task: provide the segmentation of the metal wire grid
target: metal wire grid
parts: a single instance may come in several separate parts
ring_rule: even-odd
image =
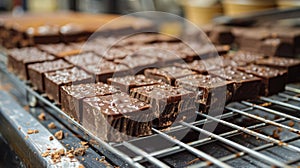
[[[204,160],[198,163],[189,165],[189,167],[201,167],[214,165],[221,167],[233,167],[227,162],[247,155],[264,162],[267,166],[290,167],[294,164],[300,162],[300,158],[296,158],[287,162],[280,161],[261,152],[275,146],[287,149],[291,152],[297,153],[295,156],[300,153],[300,147],[291,143],[300,139],[300,130],[291,126],[281,123],[290,120],[299,124],[300,120],[300,112],[300,100],[299,96],[300,92],[299,88],[288,86],[285,89],[286,91],[275,96],[275,98],[260,97],[260,100],[265,103],[258,104],[242,100],[241,104],[245,105],[245,108],[241,109],[227,106],[226,110],[230,111],[219,116],[211,116],[197,112],[198,116],[206,118],[192,123],[180,122],[178,126],[173,127],[165,131],[161,131],[154,128],[151,130],[157,134],[147,137],[143,137],[129,141],[125,141],[121,143],[107,143],[96,137],[59,109],[56,104],[48,100],[45,95],[41,95],[35,91],[27,84],[20,81],[14,76],[11,78],[16,82],[24,86],[28,93],[27,97],[33,102],[37,99],[49,106],[52,110],[50,114],[64,116],[59,118],[63,123],[77,127],[91,138],[96,140],[100,146],[93,146],[102,153],[107,155],[110,160],[115,163],[130,167],[146,167],[141,163],[148,162],[157,167],[172,167],[160,159],[160,158],[186,151]],[[134,145],[134,142],[152,138],[158,136],[174,144],[174,146],[151,152],[148,152],[140,147]],[[219,158],[213,156],[195,147],[213,142],[217,142],[222,143],[224,148],[234,148],[236,152]],[[282,140],[266,135],[257,130],[270,125],[284,129],[296,134],[298,136]],[[207,135],[207,137],[189,142],[183,142],[175,138],[170,134],[185,128],[188,128],[200,133]],[[267,143],[251,148],[243,145],[229,138],[242,133],[258,138],[267,142]],[[213,121],[226,126],[232,128],[233,130],[219,134],[205,130],[198,126],[204,123]],[[246,128],[225,120],[231,117],[240,117],[242,116],[250,118],[259,122]],[[250,112],[256,109],[278,116],[274,121],[266,119],[256,114]],[[275,110],[264,105],[272,104],[280,106],[288,109],[292,109],[293,114],[288,114],[283,111]],[[137,156],[131,157],[118,148],[123,145]]]

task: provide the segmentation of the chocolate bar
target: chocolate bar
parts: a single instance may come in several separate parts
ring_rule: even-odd
[[[113,61],[116,63],[121,64],[128,66],[133,74],[137,74],[142,72],[147,68],[159,67],[157,58],[153,57],[144,56],[140,55],[142,56],[127,56],[127,57],[123,59],[118,59]]]
[[[206,113],[210,110],[217,111],[223,110],[226,103],[230,102],[232,98],[233,92],[233,83],[232,81],[228,81],[215,76],[209,75],[204,75],[200,74],[198,75],[193,75],[180,78],[176,80],[176,86],[185,88],[186,89],[195,92],[193,93],[197,93],[196,97],[196,101],[195,101],[199,111],[202,112]]]
[[[271,39],[267,39],[261,42],[260,51],[262,53],[267,56],[283,56],[290,57],[294,56],[294,50],[292,45],[288,43],[284,42],[280,39],[276,38],[269,38]]]
[[[151,134],[151,107],[150,105],[131,97],[124,93],[117,93],[117,94],[87,98],[83,99],[83,118],[82,125],[96,136],[100,138],[105,141],[121,141],[130,139],[132,137],[137,137],[149,135]]]
[[[131,73],[131,69],[125,65],[121,64],[117,64],[113,62],[107,61],[103,59],[99,62],[95,62],[95,64],[86,64],[83,62],[80,64],[78,66],[93,76],[96,82],[104,82],[106,83],[108,78],[115,77],[130,75]]]
[[[41,63],[37,63],[28,65],[28,70],[30,81],[31,79],[32,84],[38,91],[43,92],[45,91],[45,83],[44,74],[47,72],[49,72],[63,69],[67,69],[72,67],[74,66],[66,62],[61,59],[53,61],[48,61]]]
[[[278,38],[284,43],[286,43],[292,45],[294,49],[294,55],[300,53],[300,50],[298,46],[300,46],[300,32],[298,28],[294,28],[288,27],[290,28],[282,27],[278,27],[276,28],[270,29],[272,37],[274,38]]]
[[[45,91],[48,97],[53,100],[57,103],[60,103],[61,101],[60,99],[61,95],[60,91],[60,87],[66,85],[74,85],[84,83],[88,83],[92,81],[92,76],[81,70],[75,67],[74,68],[68,69],[58,70],[53,72],[49,72],[45,73]]]
[[[79,66],[80,65],[97,64],[101,64],[102,61],[106,61],[104,59],[92,52],[85,52],[87,53],[83,53],[69,56],[64,57],[64,59],[71,63],[71,64]]]
[[[47,44],[38,45],[38,48],[44,51],[57,57],[63,57],[71,55],[79,54],[81,52],[80,48],[75,47],[77,46],[72,45],[68,45],[64,43],[60,43],[56,44]]]
[[[61,94],[61,107],[63,111],[72,117],[77,121],[82,122],[82,103],[84,98],[99,96],[101,96],[113,94],[119,92],[119,91],[112,86],[103,83],[99,83],[93,84],[95,83],[90,83],[88,84],[83,84],[66,86],[62,86],[60,90]]]
[[[238,69],[244,72],[252,74],[263,79],[262,80],[263,85],[261,91],[261,95],[268,96],[279,92],[284,90],[285,85],[287,81],[287,70],[282,69],[278,69],[269,67],[251,64],[250,65],[243,67],[238,67]]]
[[[237,101],[250,99],[254,99],[258,97],[260,92],[261,84],[261,79],[251,74],[248,74],[237,70],[236,67],[227,67],[225,68],[211,71],[210,74],[217,76],[229,81],[233,81],[233,90],[232,101]]]
[[[217,44],[222,44],[220,45],[228,44],[232,44],[234,41],[234,37],[233,35],[230,27],[222,26],[217,26],[213,27],[209,34],[209,36],[208,36],[212,43]]]
[[[266,57],[263,54],[255,53],[247,51],[243,51],[241,50],[239,51],[225,55],[224,58],[233,60],[238,63],[242,63],[249,64],[254,63],[256,60],[261,59]]]
[[[28,70],[27,66],[30,64],[41,62],[54,60],[56,58],[55,57],[51,55],[41,51],[38,49],[34,47],[26,47],[28,48],[17,49],[13,49],[9,51],[8,56],[8,61],[7,65],[8,69],[15,73],[17,75],[22,79],[27,80],[29,79]]]
[[[131,89],[130,94],[133,97],[150,104],[152,107],[152,111],[155,117],[155,118],[152,122],[153,126],[157,128],[164,128],[169,126],[173,124],[177,120],[182,120],[183,118],[179,119],[178,116],[181,113],[191,112],[193,115],[195,110],[195,97],[194,93],[178,87],[174,87],[166,84],[156,84],[158,85],[153,85],[140,87]]]
[[[109,84],[117,88],[123,92],[129,93],[132,88],[140,87],[145,86],[157,84],[161,83],[161,81],[158,81],[153,79],[147,78],[143,75],[139,74],[140,75],[130,76],[118,77],[110,78],[107,80]]]
[[[296,82],[300,81],[300,61],[299,59],[295,59],[279,57],[270,57],[268,58],[260,59],[255,62],[255,63],[259,65],[263,65],[276,68],[283,68],[287,70],[288,72],[288,81],[286,82]]]
[[[184,69],[174,66],[170,66],[172,67],[168,67],[157,69],[146,69],[144,73],[146,77],[164,81],[164,82],[173,86],[175,85],[175,80],[178,78],[190,75],[196,74],[196,73],[188,69]]]

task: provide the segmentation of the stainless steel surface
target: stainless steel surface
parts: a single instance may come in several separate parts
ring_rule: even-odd
[[[0,112],[2,124],[0,128],[2,134],[8,137],[12,130],[20,137],[24,138],[24,142],[28,148],[24,147],[21,152],[25,154],[31,155],[32,163],[36,163],[36,167],[38,165],[45,167],[72,167],[77,168],[80,164],[76,158],[72,159],[65,156],[62,157],[61,162],[54,164],[50,157],[42,157],[41,155],[45,152],[50,148],[51,150],[56,149],[63,149],[66,151],[65,147],[61,144],[58,140],[54,139],[50,142],[49,137],[53,135],[43,126],[31,115],[27,112],[6,92],[0,90]],[[32,130],[38,130],[38,133],[34,134],[28,134],[27,131],[31,129]]]

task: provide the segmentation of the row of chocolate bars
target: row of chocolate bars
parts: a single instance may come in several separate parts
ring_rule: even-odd
[[[195,52],[185,44],[174,38],[158,34],[145,33],[131,36],[122,40],[104,52],[115,38],[97,38],[87,43],[58,44],[40,45],[33,47],[18,48],[9,50],[7,68],[24,80],[29,80],[35,89],[42,93],[46,93],[49,98],[60,104],[63,111],[72,117],[97,136],[108,141],[118,141],[126,139],[130,136],[136,137],[150,135],[152,126],[159,129],[166,128],[181,120],[195,120],[195,111],[205,112],[217,110],[223,110],[225,104],[234,101],[253,99],[261,95],[271,95],[283,90],[286,83],[300,81],[300,60],[296,59],[269,56],[242,51],[228,53],[218,57],[200,60],[199,54]],[[202,49],[204,55],[214,50]],[[217,50],[224,52],[224,46]]]

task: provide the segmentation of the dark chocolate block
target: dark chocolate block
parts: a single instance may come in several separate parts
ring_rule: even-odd
[[[193,75],[182,78],[176,80],[176,86],[182,87],[188,90],[190,90],[196,93],[197,93],[196,98],[196,103],[199,108],[198,110],[202,112],[208,112],[208,110],[217,111],[222,111],[224,108],[225,104],[231,101],[233,93],[233,82],[231,81],[227,81],[218,77],[213,76],[209,75],[204,75],[198,74],[200,75]]]
[[[59,59],[59,60],[43,62],[44,63],[37,63],[28,65],[29,76],[31,81],[33,85],[38,91],[43,92],[45,91],[45,84],[44,73],[58,70],[65,69],[73,67],[74,66],[66,62],[61,59]]]
[[[104,60],[101,61],[101,62],[93,64],[83,64],[85,63],[78,65],[78,66],[90,74],[95,78],[96,82],[104,82],[106,83],[108,78],[115,77],[130,75],[132,70],[125,65],[120,64],[116,64],[116,63]]]
[[[212,27],[214,28],[210,31],[209,36],[210,39],[212,43],[217,44],[232,44],[234,41],[234,37],[231,31],[231,29],[230,27],[222,26],[215,26],[217,27]]]
[[[176,87],[171,86],[166,84],[159,84],[155,85],[140,87],[131,89],[131,96],[139,99],[140,100],[150,104],[152,107],[153,114],[154,114],[156,119],[153,120],[152,123],[155,127],[160,128],[168,127],[173,124],[175,120],[178,120],[177,116],[183,112],[190,111],[194,112],[196,108],[195,107],[195,94],[182,88]]]
[[[267,39],[263,41],[262,42],[260,48],[260,52],[267,56],[283,56],[290,57],[294,56],[294,50],[292,45],[288,43],[284,42],[281,40],[277,38],[270,38],[272,39]]]
[[[64,43],[60,43],[56,44],[52,44],[42,45],[38,45],[38,49],[39,48],[44,51],[51,54],[55,55],[57,57],[63,57],[71,55],[79,54],[81,52],[80,48],[77,48],[77,47],[73,45],[69,45]]]
[[[190,75],[196,74],[196,73],[188,69],[184,69],[174,66],[170,67],[168,67],[157,69],[146,69],[145,72],[144,71],[146,77],[164,81],[164,82],[173,86],[175,85],[175,81],[176,79]]]
[[[85,98],[83,101],[83,118],[82,125],[96,136],[100,138],[105,141],[121,141],[130,139],[132,137],[137,137],[149,135],[151,134],[151,109],[150,105],[131,97],[124,93],[119,93],[111,95],[100,96],[89,98]]]
[[[137,74],[142,72],[147,68],[159,67],[157,58],[153,57],[144,56],[140,55],[142,56],[127,56],[126,58],[122,59],[118,59],[113,62],[115,62],[121,64],[127,65],[130,69],[133,74]]]
[[[61,102],[60,97],[60,87],[66,85],[72,85],[84,83],[88,83],[92,81],[92,76],[81,70],[75,67],[70,69],[58,70],[53,72],[49,72],[45,73],[45,91],[49,98],[49,99],[53,99],[56,103],[60,103]]]
[[[34,43],[35,44],[43,44],[56,43],[60,42],[59,26],[55,25],[44,25],[36,27],[31,27],[27,28],[26,32],[26,36],[31,39]]]
[[[134,52],[123,47],[119,48],[108,48],[104,51],[101,53],[98,52],[96,53],[102,56],[107,60],[112,61],[116,59],[122,59],[126,57],[134,54]]]
[[[147,78],[143,75],[136,75],[134,76],[130,76],[118,77],[110,78],[107,80],[109,84],[115,86],[113,87],[117,88],[123,92],[129,93],[132,88],[140,87],[145,86],[157,84],[161,83],[163,82],[159,81],[153,79]]]
[[[278,38],[284,43],[286,43],[292,45],[294,49],[295,54],[299,54],[300,52],[298,51],[300,51],[298,46],[300,46],[300,30],[298,28],[294,28],[288,27],[290,28],[284,27],[279,27],[271,29],[271,31],[272,37],[277,38]]]
[[[16,74],[22,79],[27,80],[29,79],[28,70],[27,66],[30,64],[36,63],[53,60],[55,59],[55,57],[44,52],[34,47],[26,47],[28,48],[16,49],[10,50],[8,56],[8,69],[15,73]]]
[[[183,62],[184,62],[183,57],[184,59],[184,55],[181,52],[172,50],[169,50],[157,48],[150,46],[151,45],[146,46],[140,45],[142,46],[135,46],[137,47],[134,53],[136,55],[141,55],[146,56],[153,57],[158,59],[158,65],[162,67],[164,66],[171,65],[174,63]]]
[[[239,50],[241,51],[239,51],[225,55],[224,58],[233,60],[234,61],[240,64],[244,63],[246,64],[250,64],[255,62],[256,60],[261,59],[265,57],[263,54],[261,54],[245,51]]]
[[[240,29],[238,35],[237,35],[239,39],[238,44],[240,48],[240,49],[249,51],[258,52],[259,52],[260,46],[262,41],[266,39],[271,38],[271,35],[270,30],[269,30],[265,28],[247,28],[245,29]]]
[[[268,58],[260,59],[256,61],[256,64],[261,65],[263,65],[272,67],[277,68],[282,68],[287,69],[288,73],[288,82],[296,82],[300,81],[300,61],[299,59],[295,59],[279,57],[270,57]]]
[[[261,84],[261,79],[251,74],[248,74],[237,70],[236,67],[225,67],[227,68],[212,71],[209,73],[214,75],[230,81],[233,81],[233,92],[232,101],[237,101],[250,99],[254,99],[258,97],[260,92]]]
[[[102,61],[106,61],[105,60],[94,53],[92,52],[85,52],[87,53],[75,54],[77,55],[67,56],[63,58],[72,64],[79,66],[80,65],[97,64],[101,64]]]
[[[62,86],[60,90],[61,94],[61,107],[63,111],[72,117],[77,121],[82,122],[82,102],[84,98],[99,96],[101,96],[113,94],[119,92],[119,91],[112,86],[103,83],[99,83],[93,84],[95,83],[91,83],[89,84],[83,84],[66,86]]]
[[[247,73],[249,73],[259,77],[263,79],[262,80],[263,85],[261,91],[261,95],[262,95],[266,96],[274,94],[284,90],[285,85],[287,81],[287,70],[271,68],[270,67],[262,66],[252,64],[244,67],[238,67],[238,69]]]

